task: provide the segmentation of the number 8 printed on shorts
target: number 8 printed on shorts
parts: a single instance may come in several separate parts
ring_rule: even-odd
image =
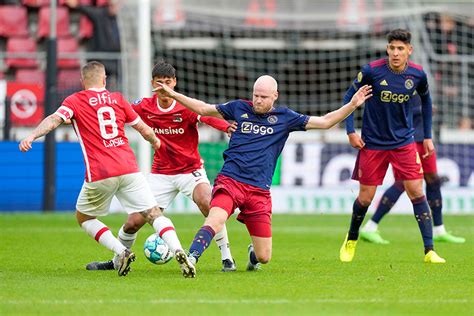
[[[97,113],[100,130],[101,134],[104,139],[110,139],[115,138],[118,134],[118,126],[116,122],[116,118],[114,110],[112,107],[103,107],[98,109]],[[112,129],[111,133],[107,133],[107,126],[110,126]],[[109,117],[110,118],[104,118],[104,113],[108,113]]]

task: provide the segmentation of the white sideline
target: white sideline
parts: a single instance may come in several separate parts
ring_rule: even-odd
[[[69,299],[63,300],[36,300],[32,299],[24,300],[2,300],[2,304],[17,305],[29,305],[33,304],[56,305],[111,304],[173,304],[188,304],[190,303],[197,304],[265,304],[269,305],[276,304],[284,305],[285,304],[337,304],[370,303],[390,303],[413,304],[433,304],[433,299],[400,299],[396,300],[373,298],[361,299],[329,298],[323,298],[319,299],[298,299],[294,300],[286,299],[214,299],[162,299],[144,300],[116,299],[106,300],[102,299],[94,300],[86,300],[82,299],[74,300]],[[464,299],[447,299],[437,298],[434,302],[444,304],[460,304],[472,303],[472,300]]]

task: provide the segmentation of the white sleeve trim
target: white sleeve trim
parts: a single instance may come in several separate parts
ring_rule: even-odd
[[[59,112],[55,112],[56,116],[57,115],[62,119],[64,120],[62,121],[66,121],[67,119],[65,115]]]
[[[141,119],[140,116],[136,116],[138,117],[133,121],[125,124],[129,126],[133,126],[139,123]]]
[[[64,105],[62,105],[57,109],[60,110],[58,109],[63,109],[68,112],[71,118],[72,118],[74,113],[73,112],[71,109]]]
[[[201,122],[202,123],[201,119],[201,115],[198,115],[197,118],[198,122]]]

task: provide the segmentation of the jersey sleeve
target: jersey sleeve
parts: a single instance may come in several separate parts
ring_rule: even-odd
[[[286,114],[287,118],[287,122],[288,128],[290,132],[295,131],[302,131],[306,130],[306,126],[309,120],[309,116],[296,112],[290,109],[287,109],[287,113]]]
[[[218,112],[222,115],[225,120],[235,120],[235,111],[239,103],[239,100],[233,100],[235,101],[230,101],[226,103],[216,105],[216,108]]]
[[[125,114],[125,123],[130,126],[136,125],[140,120],[140,118],[137,113],[136,113],[132,107],[123,97],[121,97],[122,103],[122,104]]]
[[[429,87],[427,77],[425,72],[423,72],[420,82],[417,87],[416,91],[417,91],[420,97],[422,106],[421,108],[423,123],[424,139],[432,139],[432,102],[431,97],[429,91]]]
[[[201,122],[206,124],[214,128],[223,132],[227,132],[227,130],[230,125],[227,121],[220,119],[215,117],[205,116],[204,117],[198,116],[198,120]]]
[[[72,118],[74,115],[74,108],[73,97],[69,95],[63,102],[61,106],[57,109],[55,113],[65,121]]]
[[[371,70],[370,65],[365,65],[358,74],[345,94],[343,100],[344,104],[349,103],[353,96],[358,90],[362,86],[371,82],[370,78],[371,74]],[[353,133],[355,132],[354,123],[354,115],[352,112],[345,120],[346,126],[346,130],[347,134]]]

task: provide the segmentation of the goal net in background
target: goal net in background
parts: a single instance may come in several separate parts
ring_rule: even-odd
[[[422,65],[429,76],[433,101],[435,107],[434,128],[439,159],[439,173],[449,178],[445,192],[447,212],[474,212],[473,177],[474,155],[474,135],[472,129],[474,106],[472,101],[474,68],[473,43],[474,9],[471,1],[452,2],[360,0],[322,1],[260,0],[233,1],[211,0],[151,0],[153,62],[163,59],[173,64],[177,70],[178,82],[177,91],[213,104],[239,98],[250,99],[254,80],[262,74],[270,74],[278,80],[280,96],[278,104],[306,114],[321,115],[341,106],[343,95],[362,65],[385,56],[386,33],[395,28],[406,28],[412,32],[414,49],[412,60]],[[288,210],[305,211],[350,211],[350,206],[357,191],[350,177],[357,152],[348,145],[343,124],[335,129],[323,132],[293,133],[281,157],[274,179],[274,190],[286,189],[275,195]],[[201,153],[205,159],[211,182],[222,163],[222,150],[225,146],[225,136],[202,126]],[[124,25],[136,23],[133,19],[132,0],[122,9]],[[126,43],[128,52],[135,50],[132,26]],[[356,128],[361,126],[362,110],[355,113]],[[134,71],[129,71],[128,82],[135,82]],[[385,183],[390,184],[394,178],[389,170]],[[140,60],[127,60],[130,68]]]

